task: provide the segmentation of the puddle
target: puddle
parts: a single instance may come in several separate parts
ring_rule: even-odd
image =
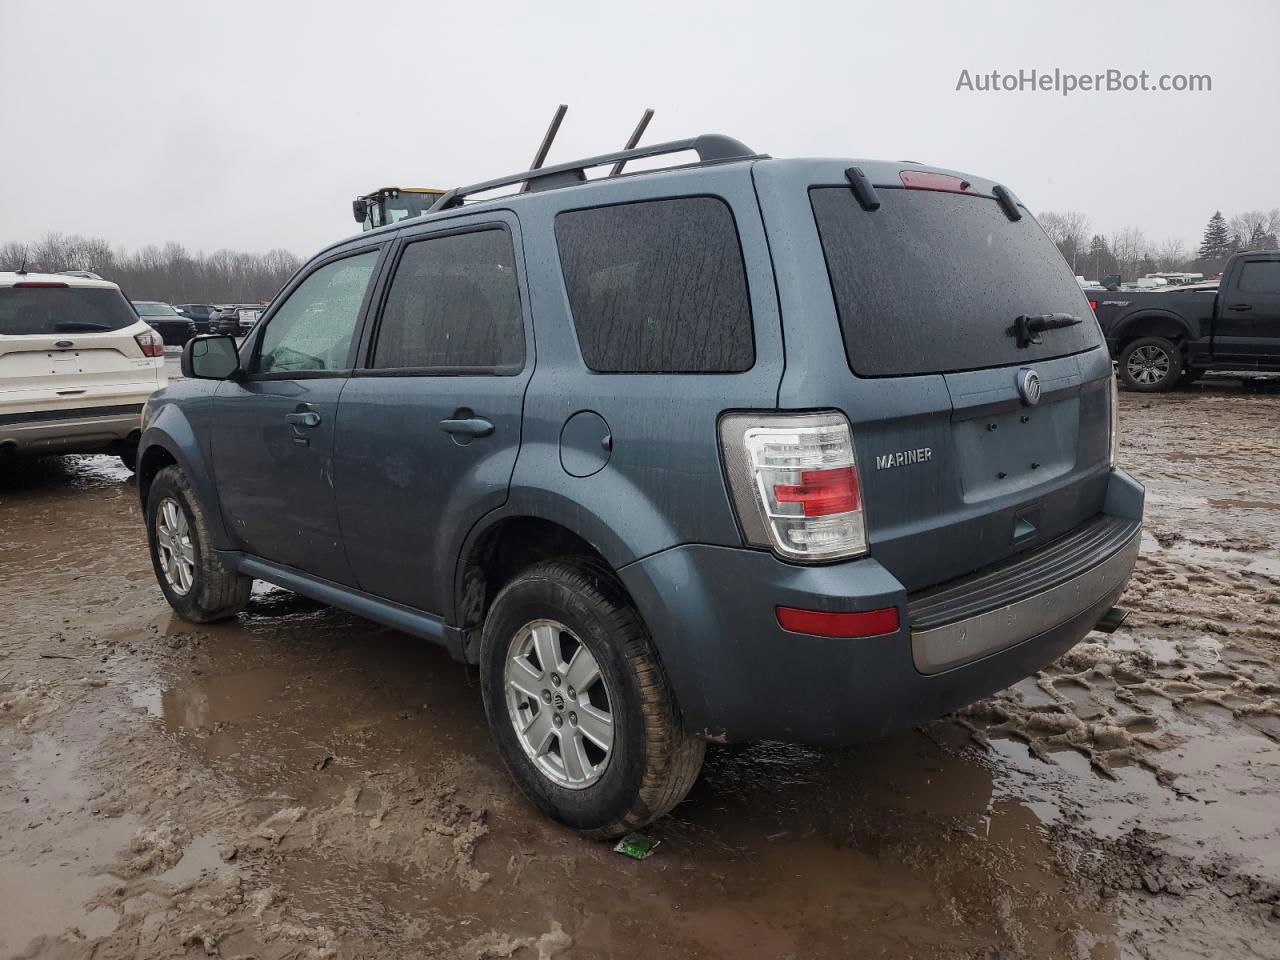
[[[273,702],[285,687],[287,678],[283,671],[265,667],[240,672],[199,677],[188,684],[165,689],[148,687],[131,695],[132,704],[163,720],[167,729],[174,732],[187,729],[210,730],[222,724],[233,724],[268,715],[280,708],[280,703]]]

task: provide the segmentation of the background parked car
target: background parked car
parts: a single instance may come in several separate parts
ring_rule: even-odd
[[[197,334],[196,324],[191,319],[180,314],[170,304],[154,301],[133,301],[132,305],[139,316],[162,336],[164,343],[181,346]]]
[[[63,275],[0,273],[0,458],[18,454],[63,454],[105,451],[117,454],[130,469],[134,468],[143,406],[151,393],[167,383],[161,337],[138,317],[115,283]]]
[[[175,305],[176,310],[190,319],[195,323],[198,333],[203,334],[210,332],[209,326],[212,316],[220,309],[216,306],[211,304],[188,303]]]
[[[265,307],[257,304],[227,304],[210,318],[208,333],[241,336],[248,332],[258,320]]]

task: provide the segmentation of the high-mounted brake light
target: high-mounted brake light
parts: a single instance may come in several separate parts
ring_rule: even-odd
[[[848,421],[840,412],[810,414],[732,414],[721,419],[720,436],[731,493],[745,537],[753,545],[768,547],[783,558],[804,560],[844,559],[865,553],[867,548],[863,507],[855,453]]]
[[[967,194],[978,194],[970,182],[960,177],[930,172],[902,170],[899,176],[904,187],[910,189]]]
[[[30,289],[37,288],[51,289],[53,288],[64,289],[69,288],[69,284],[64,282],[44,281],[21,281],[13,284],[14,288]]]
[[[164,346],[162,337],[153,329],[148,327],[146,331],[136,335],[135,338],[145,357],[164,357]]]

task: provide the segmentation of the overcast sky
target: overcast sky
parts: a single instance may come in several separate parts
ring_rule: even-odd
[[[1133,223],[1155,241],[1176,237],[1195,244],[1209,214],[1280,206],[1280,112],[1276,108],[1280,3],[1270,1],[1127,3],[880,2],[770,3],[645,0],[639,3],[331,2],[76,2],[0,0],[0,241],[33,239],[49,231],[97,235],[130,247],[175,239],[193,249],[285,247],[303,256],[356,230],[349,200],[378,186],[452,186],[526,168],[557,102],[571,107],[549,163],[620,147],[646,105],[657,110],[646,142],[721,131],[771,155],[906,158],[972,172],[1009,184],[1035,211],[1080,209],[1105,233]],[[1211,74],[1210,93],[957,93],[961,73],[1040,71]]]

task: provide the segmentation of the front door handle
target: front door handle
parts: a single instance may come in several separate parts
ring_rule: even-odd
[[[1232,304],[1227,308],[1233,311],[1245,312],[1253,309],[1252,305],[1248,304]]]
[[[301,411],[288,414],[285,421],[292,426],[312,428],[320,426],[321,418],[319,414],[313,411]]]
[[[469,437],[474,438],[487,437],[493,433],[495,428],[493,423],[486,418],[472,416],[474,417],[441,420],[440,425],[442,430],[456,437]]]

